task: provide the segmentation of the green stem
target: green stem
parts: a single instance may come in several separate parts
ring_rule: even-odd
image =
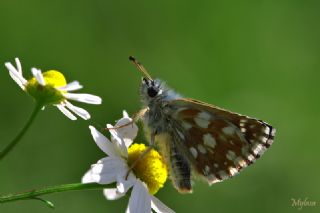
[[[115,188],[116,184],[115,183],[111,184],[105,184],[89,183],[85,184],[81,183],[74,183],[72,184],[66,184],[48,187],[40,189],[27,191],[27,192],[18,193],[14,194],[10,194],[2,196],[0,196],[0,203],[10,202],[19,200],[32,199],[42,195],[60,192],[69,191],[91,190],[94,190],[106,188]]]
[[[27,131],[33,122],[36,116],[39,112],[41,109],[43,105],[39,103],[36,103],[36,105],[28,121],[22,129],[14,139],[6,146],[2,152],[0,152],[0,160],[2,160],[18,143]]]

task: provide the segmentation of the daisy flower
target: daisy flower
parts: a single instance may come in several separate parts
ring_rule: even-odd
[[[112,188],[104,189],[103,193],[108,200],[115,200],[125,195],[131,187],[132,189],[126,213],[149,213],[153,210],[159,213],[163,212],[168,213],[174,212],[153,195],[161,188],[162,188],[167,178],[167,168],[160,154],[153,149],[144,156],[143,159],[137,162],[127,177],[126,177],[130,167],[147,148],[144,144],[132,144],[137,134],[138,129],[135,124],[116,129],[110,129],[111,137],[111,141],[98,131],[92,126],[89,126],[94,140],[100,149],[108,156],[99,160],[96,164],[93,164],[88,172],[83,176],[82,181],[84,183],[91,183],[108,184],[116,182],[117,188]],[[116,126],[122,125],[132,121],[126,112],[123,112],[123,117],[116,124]],[[114,126],[107,124],[108,129]]]
[[[16,67],[8,61],[5,65],[9,71],[9,73],[13,80],[18,84],[20,88],[27,92],[30,95],[40,104],[44,106],[49,105],[53,105],[57,107],[62,113],[72,120],[77,120],[75,114],[82,118],[86,120],[90,118],[90,114],[84,109],[73,105],[67,100],[71,100],[91,104],[101,104],[102,101],[100,97],[94,95],[88,94],[82,94],[70,93],[70,92],[81,89],[83,86],[77,81],[67,83],[65,77],[61,72],[54,70],[50,70],[42,73],[40,69],[34,68],[30,69],[34,77],[29,80],[25,79],[22,74],[22,67],[19,59],[15,58]]]

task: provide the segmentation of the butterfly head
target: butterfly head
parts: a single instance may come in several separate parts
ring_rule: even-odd
[[[148,102],[155,98],[160,96],[162,94],[163,90],[161,86],[161,81],[157,79],[155,80],[149,79],[144,77],[143,76],[142,81],[140,88],[140,93],[143,99]]]
[[[165,83],[158,79],[153,79],[141,63],[140,63],[132,56],[130,56],[129,59],[138,69],[142,74],[143,75],[142,82],[140,89],[140,93],[142,100],[144,104],[150,106],[148,105],[153,104],[158,105],[159,101],[165,101],[180,98],[182,97],[177,93],[170,89],[165,85]]]
[[[135,64],[139,71],[143,74],[142,83],[140,89],[140,93],[144,101],[148,103],[149,102],[153,99],[162,94],[161,83],[158,79],[154,80],[152,78],[147,71],[140,62],[139,62],[132,56],[130,56],[129,59],[133,64]]]

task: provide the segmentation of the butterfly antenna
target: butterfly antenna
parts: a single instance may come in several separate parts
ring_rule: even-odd
[[[136,60],[134,56],[129,56],[129,59],[137,68],[147,79],[152,80],[152,79],[148,72],[140,62]]]

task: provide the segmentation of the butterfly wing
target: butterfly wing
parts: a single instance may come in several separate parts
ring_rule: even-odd
[[[265,150],[272,144],[275,133],[275,129],[271,126],[263,121],[252,118],[225,110],[212,105],[191,99],[177,99],[169,102],[169,106],[172,111],[172,122],[174,123],[171,134],[179,151],[184,154],[193,169],[198,175],[202,177],[211,184],[224,180],[237,174],[243,168],[251,164],[264,153]]]

